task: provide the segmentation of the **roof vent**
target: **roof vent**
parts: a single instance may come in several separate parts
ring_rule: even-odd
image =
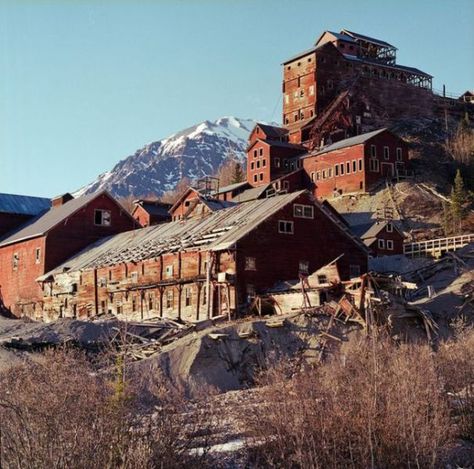
[[[55,197],[51,199],[52,207],[57,207],[63,205],[74,198],[70,193],[66,193]]]

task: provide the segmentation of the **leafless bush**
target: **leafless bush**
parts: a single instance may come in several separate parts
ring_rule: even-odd
[[[205,465],[205,456],[191,456],[189,450],[194,440],[195,418],[186,416],[184,400],[172,399],[170,394],[161,400],[151,416],[137,413],[138,396],[133,393],[131,388],[118,386],[115,378],[108,378],[94,371],[89,363],[83,356],[76,353],[62,351],[47,353],[41,363],[25,363],[0,374],[0,467],[11,468],[33,467],[38,468],[72,468],[111,467],[128,468],[181,467],[191,463]]]
[[[265,405],[260,406],[246,419],[251,435],[262,444],[252,456],[257,466],[293,467],[302,468],[315,467],[432,467],[436,464],[438,449],[448,438],[449,416],[446,402],[430,349],[422,346],[413,347],[407,346],[397,347],[387,339],[359,341],[347,347],[344,355],[314,370],[300,372],[288,380],[288,372],[284,369],[271,370],[263,379]]]

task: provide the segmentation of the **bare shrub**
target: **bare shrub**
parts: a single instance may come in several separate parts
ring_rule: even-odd
[[[185,422],[184,400],[162,399],[151,416],[138,413],[139,396],[133,393],[131,387],[119,387],[115,379],[111,380],[100,373],[96,373],[84,356],[71,352],[61,351],[47,353],[41,363],[25,363],[0,374],[0,466],[7,468],[22,468],[26,467],[45,468],[75,468],[108,467],[131,468],[164,467],[171,468],[194,464],[205,466],[205,453],[202,457],[192,456],[189,451],[194,438]]]
[[[412,465],[419,467],[433,467],[436,463],[439,449],[449,436],[449,415],[441,384],[436,373],[435,364],[429,348],[404,346],[398,348],[387,339],[376,340],[362,339],[349,345],[342,356],[313,370],[302,371],[288,380],[288,372],[285,367],[270,371],[263,379],[264,403],[245,419],[252,436],[263,444],[251,455],[256,466],[295,467],[408,467]]]

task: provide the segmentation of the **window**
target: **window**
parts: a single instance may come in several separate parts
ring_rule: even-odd
[[[396,157],[397,161],[402,161],[402,148],[398,147],[396,149]]]
[[[336,178],[338,175],[339,177],[339,165],[335,165],[334,168]]]
[[[108,275],[109,280],[110,282],[113,278],[113,274],[112,270],[109,270]]]
[[[263,159],[262,162],[262,167],[266,167],[266,159]]]
[[[327,177],[327,173],[325,168],[323,171],[322,169],[322,179],[326,179]]]
[[[256,291],[254,285],[250,284],[247,284],[246,289],[248,299],[251,299],[255,297],[256,295]]]
[[[314,85],[310,85],[309,90],[309,95],[312,96],[314,95]]]
[[[284,234],[293,234],[294,232],[294,223],[291,221],[279,220],[278,223],[278,232]]]
[[[253,257],[245,257],[245,270],[250,271],[255,271],[256,269],[256,259]]]
[[[255,149],[253,153],[254,158],[258,157],[257,156],[257,150]]]
[[[207,301],[207,291],[206,286],[203,286],[201,290],[202,296],[202,305],[206,305]]]
[[[327,170],[328,178],[330,178],[332,177],[332,168],[330,168]]]
[[[385,240],[383,239],[378,239],[378,248],[381,249],[385,249]]]
[[[98,279],[98,286],[101,287],[106,287],[107,285],[107,281],[105,277],[102,277]]]
[[[254,170],[254,162],[251,162],[251,170]]]
[[[185,207],[189,207],[191,203],[191,202],[190,200],[186,200],[184,203],[184,204]]]
[[[281,167],[280,166],[280,158],[275,158],[274,161],[274,166],[277,168]]]
[[[316,180],[318,180],[318,182],[321,178],[321,172],[319,171],[317,171],[316,176]]]
[[[263,173],[260,173],[259,176],[260,181],[263,181]]]
[[[328,89],[332,89],[333,87],[333,82],[332,80],[328,80],[327,83],[327,87]]]
[[[172,289],[168,289],[166,293],[166,307],[167,309],[171,309],[173,307],[174,299],[174,294]]]
[[[14,253],[12,259],[12,267],[14,271],[16,271],[18,270],[19,262],[19,255],[18,253]]]
[[[379,172],[379,162],[377,159],[373,159],[373,158],[369,160],[369,168],[371,172]]]
[[[134,295],[132,298],[132,311],[135,312],[136,312],[137,308],[137,303],[136,298]]]
[[[131,278],[132,282],[137,282],[138,280],[138,271],[137,273],[136,271],[131,273]]]
[[[363,160],[361,159],[359,159],[359,166],[358,164],[359,171],[362,171],[363,169]]]
[[[259,155],[262,156],[263,156],[263,148],[260,148],[259,151]]]
[[[350,278],[360,277],[360,265],[356,265],[350,264],[349,268]]]
[[[313,182],[317,181],[316,180],[316,174],[315,172],[311,172],[310,175],[312,183]]]
[[[35,251],[35,264],[39,264],[41,260],[41,248],[36,248]]]
[[[393,250],[394,248],[393,240],[387,240],[386,242],[386,246],[388,250]]]
[[[388,146],[384,146],[383,151],[383,155],[385,160],[389,160],[390,156],[389,146],[388,148]]]
[[[392,231],[393,233],[393,225],[390,223],[389,222],[386,226],[386,231],[391,233]]]
[[[357,161],[355,160],[353,160],[352,165],[352,171],[355,173],[357,170]]]
[[[297,218],[306,218],[313,219],[314,217],[314,208],[312,205],[294,204],[293,209],[294,207],[293,216]]]
[[[346,162],[346,173],[349,174],[350,174],[351,170],[351,166],[350,162]]]
[[[165,267],[165,275],[168,279],[169,278],[173,276],[173,265],[168,265],[166,266]]]
[[[260,161],[259,159],[256,163],[256,167],[257,169],[260,168]]]
[[[318,284],[327,284],[328,282],[327,276],[325,274],[321,274],[317,276],[318,282]]]
[[[189,287],[184,289],[185,305],[187,307],[191,305],[191,290]]]
[[[341,163],[340,166],[340,172],[341,176],[344,175],[344,163]]]
[[[104,226],[110,226],[111,224],[111,212],[108,210],[96,209],[94,212],[94,221],[95,225]]]
[[[253,178],[254,182],[257,182],[258,180],[258,175],[256,174],[255,173]]]
[[[305,260],[300,260],[299,263],[299,272],[307,274],[309,270],[309,261]]]
[[[370,148],[370,155],[371,157],[375,157],[377,156],[376,147],[375,145],[371,145]]]
[[[150,312],[153,308],[153,295],[150,293],[148,297],[148,309]]]
[[[283,189],[285,190],[289,190],[289,181],[283,181]]]

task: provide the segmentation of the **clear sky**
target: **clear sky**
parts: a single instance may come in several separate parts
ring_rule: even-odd
[[[419,68],[433,75],[435,89],[446,83],[448,91],[461,93],[474,87],[474,0],[276,0],[86,1],[0,0],[0,192],[50,196],[79,188],[143,145],[201,121],[228,115],[281,122],[281,61],[310,47],[323,30],[349,29],[386,40],[398,47],[398,63]]]

